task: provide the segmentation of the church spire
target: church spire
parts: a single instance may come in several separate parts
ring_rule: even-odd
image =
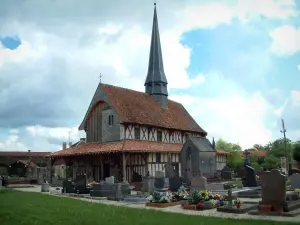
[[[145,92],[151,95],[154,99],[161,107],[166,108],[168,107],[168,100],[167,95],[168,97],[167,85],[168,83],[164,71],[163,61],[161,47],[157,15],[156,7],[156,3],[154,3],[154,12],[152,32],[150,51],[148,70],[147,77],[145,83]]]

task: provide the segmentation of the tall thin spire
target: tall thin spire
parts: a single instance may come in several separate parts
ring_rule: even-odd
[[[154,12],[152,32],[150,51],[148,70],[147,77],[145,83],[145,92],[153,96],[153,97],[158,103],[161,107],[166,108],[168,103],[167,96],[168,96],[167,85],[168,83],[165,75],[163,63],[162,53],[160,39],[158,24],[157,14],[156,7],[156,3],[154,3]]]

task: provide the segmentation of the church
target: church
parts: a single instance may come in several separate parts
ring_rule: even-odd
[[[68,148],[65,145],[62,150],[51,154],[50,157],[52,166],[59,165],[64,165],[71,170],[73,177],[78,173],[86,173],[89,180],[99,181],[104,179],[109,176],[114,176],[117,181],[132,181],[133,174],[146,175],[154,176],[156,171],[165,171],[165,166],[168,161],[172,163],[173,168],[181,176],[184,170],[181,166],[180,159],[180,153],[187,139],[191,137],[196,138],[202,138],[208,141],[210,150],[216,152],[210,143],[206,138],[207,132],[198,125],[182,104],[168,99],[167,79],[164,70],[156,7],[155,5],[154,12],[149,61],[148,70],[145,82],[145,92],[140,92],[107,84],[99,83],[94,95],[82,122],[79,127],[79,130],[84,130],[86,134],[86,138]],[[216,167],[216,156],[214,156],[214,162],[211,166]],[[217,168],[213,168],[214,173]]]

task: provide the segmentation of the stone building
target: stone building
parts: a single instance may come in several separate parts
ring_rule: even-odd
[[[79,129],[85,131],[86,135],[86,140],[70,147],[54,153],[50,155],[53,166],[63,164],[72,169],[74,178],[76,173],[83,172],[87,174],[89,180],[93,180],[98,181],[112,175],[118,180],[124,180],[131,181],[133,173],[137,173],[143,177],[149,172],[153,177],[158,170],[165,171],[165,165],[169,156],[171,156],[173,168],[181,175],[181,168],[179,155],[187,136],[206,138],[207,132],[202,129],[183,106],[182,104],[168,99],[167,79],[164,70],[160,39],[158,25],[156,7],[154,7],[154,14],[148,70],[145,82],[145,92],[140,92],[116,86],[100,83],[97,88]]]

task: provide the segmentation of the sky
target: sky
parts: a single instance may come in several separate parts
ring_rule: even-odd
[[[144,83],[147,73],[153,13],[153,1],[128,0],[124,1],[77,0],[51,1],[29,0],[21,1],[1,0],[0,5],[0,150],[31,151],[58,151],[63,141],[75,142],[85,134],[77,130],[85,114],[99,81],[99,73],[103,75],[101,82],[144,92]],[[165,72],[168,80],[169,98],[177,101],[183,104],[203,129],[208,132],[208,138],[222,139],[240,144],[244,149],[249,148],[256,144],[264,144],[281,137],[281,117],[285,122],[287,137],[295,141],[300,139],[300,0],[294,0],[219,0],[157,0],[157,9]]]

